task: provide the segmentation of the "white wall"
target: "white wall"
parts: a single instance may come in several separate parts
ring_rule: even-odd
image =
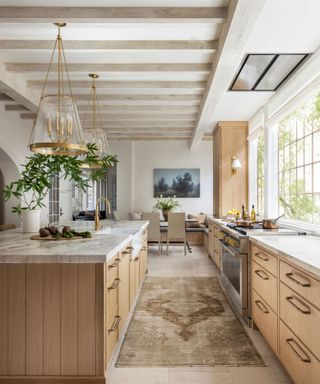
[[[22,120],[19,113],[15,112],[9,112],[4,110],[5,102],[0,102],[0,147],[2,154],[0,152],[0,167],[4,180],[4,185],[19,179],[19,172],[23,168],[20,166],[26,162],[26,157],[32,155],[28,147],[27,148],[32,128],[32,120]],[[64,214],[60,219],[62,221],[71,220],[72,216],[71,195],[71,186],[69,181],[61,179],[60,182],[60,205]],[[4,212],[5,216],[3,221],[6,223],[13,223],[19,226],[21,221],[17,215],[11,213],[11,208],[15,203],[14,199],[10,199],[4,206]],[[47,224],[48,220],[48,205],[41,212],[41,220],[42,224]],[[47,205],[47,199],[44,203]]]
[[[16,165],[10,157],[0,148],[0,168],[1,182],[0,189],[1,189],[0,193],[2,193],[2,189],[3,189],[5,185],[9,184],[19,178],[19,173],[18,169]],[[17,200],[14,198],[9,202],[4,202],[3,195],[0,198],[0,224],[15,224],[16,226],[20,226],[20,220],[19,216],[11,212],[11,206],[16,204]]]
[[[19,171],[21,171],[21,164],[25,163],[26,158],[30,153],[27,146],[32,127],[32,122],[28,120],[21,120],[19,113],[13,112],[6,112],[4,109],[4,103],[0,103],[0,147],[1,151],[0,162],[0,169],[4,178],[4,185],[16,180],[19,176]],[[20,218],[15,214],[11,214],[11,207],[16,204],[14,199],[11,199],[4,204],[4,217],[3,222],[8,224],[13,223],[19,226],[20,224]]]
[[[200,198],[189,198],[179,199],[183,210],[188,213],[193,213],[206,212],[211,214],[213,210],[212,204],[213,188],[212,149],[212,141],[202,142],[197,150],[190,151],[189,143],[185,141],[149,141],[125,142],[115,142],[110,142],[111,152],[118,155],[119,164],[118,165],[117,181],[118,199],[117,204],[119,213],[121,218],[127,218],[128,212],[132,211],[135,212],[150,211],[155,203],[153,196],[153,168],[200,168]]]

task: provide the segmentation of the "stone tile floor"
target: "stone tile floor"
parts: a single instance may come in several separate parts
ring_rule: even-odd
[[[245,327],[256,348],[266,363],[267,367],[195,367],[159,368],[117,368],[114,366],[117,354],[111,363],[109,370],[108,380],[108,384],[288,384],[292,382],[274,354],[268,346],[258,331]],[[149,256],[148,265],[149,275],[156,276],[213,276],[218,274],[212,261],[203,247],[192,247],[193,252],[184,256],[182,247],[176,246],[170,248],[169,256],[163,254],[159,256],[157,247],[149,247]]]

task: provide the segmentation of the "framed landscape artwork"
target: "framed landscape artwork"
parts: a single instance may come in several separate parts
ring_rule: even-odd
[[[154,169],[154,197],[158,197],[161,195],[164,197],[171,197],[175,196],[178,198],[200,198],[200,169]]]

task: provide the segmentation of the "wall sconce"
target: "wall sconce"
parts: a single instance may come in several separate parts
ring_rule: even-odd
[[[242,166],[239,159],[237,158],[235,157],[237,156],[232,156],[231,161],[231,165],[232,173],[235,174],[238,172],[236,171],[242,167]]]

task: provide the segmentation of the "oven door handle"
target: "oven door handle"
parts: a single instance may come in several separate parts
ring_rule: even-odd
[[[222,247],[229,253],[233,256],[237,258],[241,258],[241,253],[239,252],[235,252],[232,248],[231,250],[231,246],[230,248],[225,241],[220,239],[219,241],[220,241]]]

